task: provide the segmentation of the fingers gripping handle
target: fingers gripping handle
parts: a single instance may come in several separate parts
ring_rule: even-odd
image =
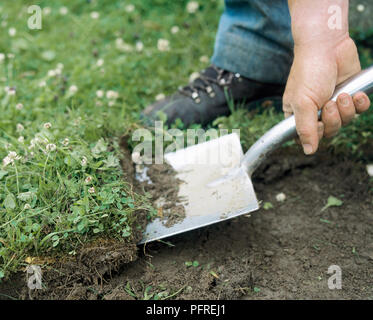
[[[291,116],[277,124],[266,133],[247,151],[242,160],[241,165],[245,168],[249,175],[251,175],[267,156],[287,141],[292,139],[297,136],[296,130],[295,117]],[[373,93],[373,65],[345,81],[336,87],[335,91],[331,99],[335,101],[340,93],[346,93],[353,95],[358,92],[362,91],[369,95]],[[319,111],[319,116],[321,115],[321,111]]]

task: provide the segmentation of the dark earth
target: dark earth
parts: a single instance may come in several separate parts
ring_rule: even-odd
[[[121,251],[120,245],[111,243],[95,245],[93,250],[101,250],[101,257],[106,257],[96,264],[101,267],[92,273],[92,267],[73,272],[65,266],[43,273],[43,283],[46,288],[39,290],[27,290],[25,273],[19,274],[0,286],[1,298],[32,299],[179,299],[373,299],[373,185],[364,165],[345,159],[339,158],[324,150],[311,157],[303,156],[299,148],[284,148],[272,155],[257,171],[254,178],[254,185],[259,199],[266,203],[270,202],[274,208],[261,209],[249,216],[245,216],[170,238],[165,242],[151,243],[131,250]],[[342,269],[342,289],[328,289],[328,267],[336,264]],[[330,207],[322,211],[330,195],[344,201],[341,206]],[[286,193],[286,201],[276,202],[276,195],[281,192]],[[115,262],[115,268],[110,267],[110,261]]]

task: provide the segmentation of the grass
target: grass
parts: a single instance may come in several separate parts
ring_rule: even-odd
[[[145,287],[144,283],[141,282],[137,284],[137,286],[141,285],[142,289],[141,292],[137,292],[130,282],[127,282],[126,286],[124,288],[125,292],[130,296],[137,300],[165,300],[170,299],[175,297],[183,291],[186,287],[187,286],[184,286],[173,292],[172,293],[164,286],[162,284],[158,286],[147,286]]]
[[[98,237],[114,237],[121,241],[130,241],[133,229],[137,227],[136,212],[143,209],[150,216],[155,213],[147,198],[133,193],[131,187],[124,179],[119,163],[121,155],[117,137],[127,134],[139,126],[139,112],[160,93],[169,94],[179,85],[187,82],[190,74],[209,65],[201,56],[210,56],[222,3],[212,1],[201,5],[197,14],[189,14],[185,8],[188,1],[133,1],[135,8],[131,13],[127,6],[130,2],[105,0],[101,1],[54,1],[37,1],[41,8],[50,7],[50,13],[43,11],[42,30],[28,30],[27,25],[27,8],[33,1],[14,1],[0,4],[0,52],[5,55],[0,64],[0,160],[6,159],[7,165],[0,164],[0,279],[21,268],[29,257],[73,252],[83,243]],[[163,52],[157,49],[158,39],[167,39],[171,50]],[[178,26],[179,31],[176,35],[170,31],[173,26]],[[92,19],[91,12],[99,12],[98,19]],[[61,14],[61,7],[67,7],[67,14]],[[11,37],[10,28],[16,28],[16,34]],[[194,40],[198,33],[198,43]]]
[[[170,94],[180,85],[187,83],[190,74],[207,66],[206,57],[211,56],[219,17],[223,9],[223,1],[201,1],[197,13],[191,14],[185,10],[187,1],[151,0],[115,1],[111,0],[93,1],[37,1],[44,10],[41,30],[28,30],[27,25],[27,7],[36,1],[13,0],[0,3],[0,54],[0,91],[0,160],[7,159],[0,166],[0,279],[8,276],[24,266],[26,258],[73,252],[83,243],[98,237],[113,237],[121,241],[130,241],[136,224],[136,212],[143,209],[150,217],[155,213],[146,197],[133,193],[131,187],[123,178],[124,174],[119,164],[121,154],[117,136],[128,134],[140,126],[139,111],[154,100],[157,94]],[[264,132],[283,116],[269,109],[259,114],[238,109],[230,117],[217,118],[214,127],[242,128],[241,137],[246,149]],[[353,152],[361,158],[361,145],[371,142],[373,116],[372,112],[362,116],[330,144],[339,152]],[[158,39],[169,40],[170,51],[157,50]],[[362,49],[363,64],[372,63],[370,49]],[[176,34],[170,31],[175,25],[180,29]],[[92,12],[99,12],[99,19],[92,18]],[[63,6],[68,8],[66,15],[60,12]],[[11,36],[10,28],[15,28],[16,33]],[[127,6],[132,3],[134,7],[133,11]]]

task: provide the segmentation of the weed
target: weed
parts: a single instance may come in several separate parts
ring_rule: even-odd
[[[329,196],[327,202],[327,204],[321,209],[321,213],[330,207],[341,206],[343,205],[343,201],[333,196]]]
[[[264,210],[268,210],[274,208],[273,204],[270,202],[264,202],[263,207]]]
[[[200,265],[198,261],[188,261],[184,263],[186,264],[185,265],[188,267],[192,267],[190,266],[197,267]]]

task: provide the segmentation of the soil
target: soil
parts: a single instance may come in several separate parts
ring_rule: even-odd
[[[176,236],[161,242],[157,242],[138,247],[136,256],[124,255],[117,268],[109,268],[96,275],[93,271],[89,277],[67,277],[62,275],[50,280],[43,275],[43,282],[46,288],[42,290],[27,290],[25,273],[16,276],[10,281],[0,286],[0,294],[23,299],[140,299],[153,294],[174,299],[373,299],[373,187],[364,165],[345,159],[340,159],[323,150],[310,157],[303,156],[299,148],[281,149],[269,158],[257,171],[253,179],[258,198],[264,202],[270,202],[274,207],[267,210],[261,209],[248,215]],[[332,290],[328,288],[328,268],[332,265],[338,265],[342,271],[342,290]],[[342,205],[322,210],[331,195],[342,200]],[[286,201],[276,202],[276,195],[281,192],[286,193]],[[187,266],[185,262],[198,261],[198,266]],[[119,248],[112,253],[121,254]],[[110,259],[101,266],[110,264]]]
[[[143,183],[135,182],[135,184],[142,188],[146,192],[150,194],[152,198],[153,204],[158,210],[158,216],[166,227],[170,227],[176,223],[182,221],[185,217],[185,211],[184,206],[180,204],[180,200],[178,195],[179,185],[182,181],[176,178],[176,173],[171,166],[166,163],[162,164],[154,164],[148,167],[147,175],[150,179],[152,183],[144,182]]]
[[[125,136],[121,138],[121,146],[123,157],[121,160],[121,164],[127,180],[134,186],[134,190],[139,193],[148,193],[151,197],[154,207],[158,208],[158,216],[166,227],[169,227],[182,220],[185,218],[185,211],[184,206],[180,204],[181,201],[178,196],[179,186],[182,181],[176,178],[176,173],[168,163],[160,164],[154,164],[146,167],[146,175],[150,180],[151,184],[147,181],[142,182],[135,178],[136,174],[135,166],[131,160],[131,154],[126,142],[127,138]]]

